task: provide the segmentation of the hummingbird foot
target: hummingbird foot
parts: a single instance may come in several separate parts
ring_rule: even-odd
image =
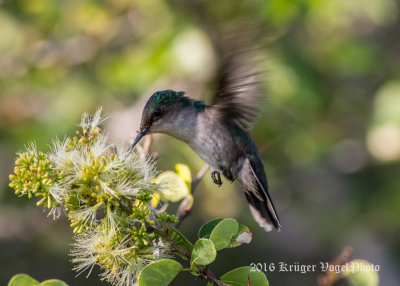
[[[219,172],[217,171],[212,171],[211,174],[212,179],[214,183],[218,185],[220,187],[222,184],[221,176]]]

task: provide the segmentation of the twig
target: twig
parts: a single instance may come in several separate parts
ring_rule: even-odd
[[[191,253],[184,250],[177,245],[173,239],[169,236],[168,231],[162,231],[152,225],[148,224],[147,227],[149,229],[160,236],[161,236],[165,239],[166,239],[173,249],[181,254],[189,260],[191,259]],[[212,283],[213,285],[222,286],[228,286],[230,285],[224,283],[206,266],[200,265],[196,265],[199,270],[199,272],[200,276],[204,278],[208,281]]]
[[[214,285],[221,286],[229,286],[229,285],[222,282],[219,278],[215,276],[207,266],[201,266],[200,268],[199,266],[200,272],[200,273],[205,276],[202,276]]]
[[[183,199],[178,208],[176,215],[179,219],[178,222],[173,225],[173,227],[178,228],[181,224],[184,219],[190,214],[192,206],[190,203],[191,198],[188,196],[184,199]],[[209,165],[206,164],[198,173],[194,179],[192,179],[190,192],[193,197],[193,195],[202,178],[205,174],[209,168]]]
[[[320,275],[318,278],[317,283],[318,281],[318,286],[333,286],[342,276],[339,274],[333,271],[326,271],[326,273]],[[329,264],[335,266],[339,265],[341,266],[347,263],[350,259],[353,253],[353,249],[349,246],[345,246],[337,257],[332,260]]]
[[[169,205],[168,201],[167,203],[166,201],[161,208],[156,210],[157,211],[155,211],[157,215],[161,213],[165,212]]]
[[[150,134],[145,137],[145,141],[143,145],[143,149],[146,154],[150,153],[150,151],[153,139],[152,141],[152,134]]]
[[[152,143],[152,134],[148,134],[150,135],[145,136],[143,146],[142,146],[139,144],[138,144],[135,146],[139,152],[141,158],[143,159],[148,158],[146,157],[150,155],[150,151]]]

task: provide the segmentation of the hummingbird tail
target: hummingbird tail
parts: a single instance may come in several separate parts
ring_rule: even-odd
[[[265,174],[258,177],[249,159],[246,160],[238,178],[238,181],[242,186],[245,190],[245,195],[249,205],[250,210],[254,218],[259,225],[267,231],[271,231],[274,227],[280,232],[281,225],[275,208],[269,193]]]

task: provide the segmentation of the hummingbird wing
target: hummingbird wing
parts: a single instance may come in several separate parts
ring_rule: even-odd
[[[281,225],[277,213],[268,190],[267,180],[264,171],[263,162],[257,159],[253,160],[246,158],[238,177],[238,181],[245,190],[245,194],[252,214],[257,223],[267,231],[271,231],[274,226],[279,232]]]
[[[259,107],[261,102],[264,97],[260,87],[260,74],[254,73],[254,65],[244,64],[247,54],[243,52],[229,55],[224,62],[221,69],[217,89],[210,107],[219,119],[235,122],[237,126],[245,130],[251,129],[259,114]]]

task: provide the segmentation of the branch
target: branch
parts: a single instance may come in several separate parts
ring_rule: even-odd
[[[188,196],[180,203],[180,204],[176,213],[176,215],[179,219],[178,222],[173,225],[174,228],[179,228],[179,227],[184,219],[190,214],[192,208],[192,204],[190,204],[190,200],[193,199]],[[194,179],[192,179],[191,186],[191,191],[190,189],[191,196],[193,196],[202,178],[205,174],[209,168],[209,165],[206,164],[198,173]]]
[[[173,249],[181,254],[185,257],[190,261],[191,257],[191,253],[184,250],[178,246],[175,242],[169,235],[167,231],[162,231],[152,225],[148,224],[147,227],[149,229],[160,236],[167,240]],[[199,272],[200,276],[204,278],[208,281],[217,286],[228,286],[230,285],[224,283],[206,266],[200,265],[196,265],[199,270]]]
[[[226,284],[220,280],[219,279],[219,278],[215,276],[207,266],[200,266],[199,269],[200,269],[200,273],[202,276],[203,277],[214,285],[221,286],[228,286],[230,285]]]
[[[142,147],[140,144],[137,144],[135,147],[139,152],[141,158],[144,159],[148,156],[150,155],[150,151],[152,143],[152,134],[151,134],[144,136],[144,142]]]
[[[145,141],[143,145],[144,152],[147,154],[151,152],[150,151],[153,139],[152,141],[152,134],[150,134],[145,137]]]
[[[318,278],[317,283],[318,281],[318,286],[333,286],[342,276],[333,271],[326,271],[326,273],[320,275]],[[353,253],[353,249],[349,246],[345,246],[342,250],[338,256],[331,261],[330,260],[329,265],[334,265],[332,266],[341,265],[339,266],[346,264],[350,259]]]

